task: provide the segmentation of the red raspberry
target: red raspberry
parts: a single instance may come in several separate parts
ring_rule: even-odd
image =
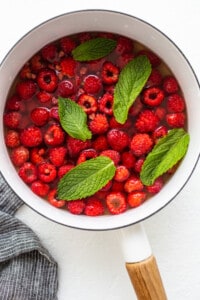
[[[20,97],[17,95],[15,95],[13,96],[7,100],[6,107],[7,110],[18,111],[22,112],[23,111],[25,110],[25,106],[23,101],[21,101]]]
[[[98,73],[100,69],[101,69],[104,62],[105,62],[105,58],[100,58],[102,59],[99,59],[88,61],[88,71],[94,73]]]
[[[143,157],[139,158],[138,158],[135,163],[134,167],[134,171],[137,173],[140,173],[144,162],[145,160],[145,158]]]
[[[132,206],[132,208],[140,206],[144,201],[146,198],[146,193],[144,192],[133,192],[129,194],[128,193],[127,200],[127,201],[131,208]]]
[[[112,62],[107,61],[103,64],[102,69],[101,75],[102,79],[102,82],[105,84],[109,84],[109,85],[113,84],[117,82],[119,77],[119,68],[112,63]]]
[[[37,54],[35,55],[31,58],[30,63],[32,71],[37,73],[37,72],[43,68],[44,68],[45,65],[40,54]]]
[[[95,150],[99,152],[107,149],[108,147],[107,139],[104,135],[100,135],[99,137],[98,135],[94,141],[92,141],[92,146]]]
[[[51,146],[59,146],[64,143],[65,138],[65,134],[60,125],[55,123],[56,124],[52,124],[49,126],[44,134],[44,141],[46,145]]]
[[[47,198],[50,204],[57,208],[61,208],[65,206],[66,205],[66,201],[65,200],[61,200],[57,199],[56,194],[57,196],[57,191],[56,189],[53,189],[48,193],[48,197]]]
[[[18,112],[13,111],[11,112],[5,113],[3,117],[4,125],[12,129],[16,129],[19,128],[21,119],[22,119],[22,115]]]
[[[73,93],[74,95],[75,90],[74,83],[73,85],[72,81],[68,80],[64,80],[60,82],[59,81],[58,88],[58,95],[62,97],[67,97],[72,95]]]
[[[99,199],[94,196],[89,198],[88,198],[86,202],[86,207],[85,205],[84,213],[88,216],[95,216],[102,215],[104,212],[104,207],[100,199]]]
[[[124,190],[124,183],[122,182],[118,182],[114,180],[113,179],[112,188],[112,192],[122,192],[123,194]]]
[[[66,205],[69,212],[73,214],[78,215],[82,214],[84,210],[86,205],[85,206],[85,201],[81,199],[73,201],[67,201]]]
[[[35,165],[30,162],[26,162],[19,168],[18,173],[19,175],[25,183],[29,184],[36,180],[37,178],[37,170]]]
[[[67,139],[67,147],[69,154],[70,157],[77,157],[81,151],[90,147],[91,145],[91,141],[89,140],[84,141],[77,139],[74,138],[70,136],[68,136]]]
[[[144,187],[143,183],[142,182],[138,176],[132,175],[132,176],[128,178],[124,185],[124,190],[128,193],[130,193],[134,191],[142,191]]]
[[[122,152],[129,144],[129,137],[127,133],[121,130],[117,129],[112,129],[107,133],[107,137],[108,143],[112,149],[117,151]]]
[[[57,167],[59,167],[65,163],[66,156],[67,152],[67,148],[66,148],[62,146],[58,147],[56,147],[49,149],[49,159],[52,164]]]
[[[13,163],[16,167],[20,167],[22,165],[27,161],[28,161],[29,157],[29,151],[26,147],[22,146],[20,146],[15,148],[11,151],[10,156],[10,157]]]
[[[13,130],[8,130],[5,135],[5,140],[6,146],[10,148],[14,148],[20,145],[19,134],[17,131]]]
[[[128,118],[124,124],[122,124],[118,123],[115,118],[116,117],[111,117],[109,120],[109,125],[110,125],[109,127],[114,129],[118,129],[127,130],[132,126],[132,121],[129,119]]]
[[[162,80],[162,75],[159,70],[158,70],[154,68],[151,73],[146,84],[146,88],[147,87],[159,86],[161,84]]]
[[[45,157],[46,151],[44,148],[40,148],[34,147],[36,148],[32,148],[30,151],[30,161],[34,164],[36,165],[41,163],[45,161]]]
[[[183,112],[185,108],[185,102],[183,98],[183,97],[178,94],[172,94],[168,96],[167,101],[167,108],[168,112],[173,113]]]
[[[84,93],[80,95],[78,99],[78,103],[83,109],[87,114],[95,113],[97,110],[97,101],[95,97]]]
[[[155,111],[155,115],[160,119],[158,120],[163,120],[165,117],[166,113],[166,109],[163,107],[156,107]]]
[[[26,81],[22,81],[18,83],[16,87],[16,91],[20,98],[24,99],[25,100],[29,99],[36,93],[37,87],[36,83],[32,80],[24,80]]]
[[[97,153],[95,149],[85,149],[87,150],[83,150],[80,154],[77,161],[77,164],[79,164],[86,161],[86,160],[97,157]]]
[[[45,68],[47,69],[42,69],[38,72],[37,79],[37,83],[40,89],[50,93],[55,91],[57,87],[58,83],[58,78],[54,70]]]
[[[115,165],[116,166],[117,166],[120,160],[120,156],[119,152],[118,152],[114,150],[106,150],[102,151],[100,155],[110,157],[108,158],[112,159]]]
[[[100,98],[99,103],[99,110],[104,113],[108,115],[112,115],[113,113],[113,95],[110,94],[110,93],[106,93]]]
[[[63,53],[70,54],[72,50],[76,47],[76,44],[74,40],[69,37],[63,37],[62,39],[61,37],[60,43],[61,49],[65,52]]]
[[[108,120],[107,119],[105,115],[103,114],[97,113],[94,117],[92,121],[91,122],[90,120],[89,127],[93,134],[103,134],[108,130],[109,126]]]
[[[157,143],[158,140],[162,137],[166,135],[167,135],[168,130],[166,126],[163,125],[155,129],[152,135],[152,139],[153,138],[155,143]]]
[[[136,120],[135,125],[136,128],[139,132],[144,133],[151,132],[155,130],[159,123],[159,119],[155,114],[153,111],[149,110],[145,110],[141,112]]]
[[[134,60],[134,54],[132,53],[124,53],[122,54],[118,57],[117,64],[118,65],[120,69],[124,68],[127,63],[129,63],[133,58]]]
[[[48,93],[45,91],[39,91],[36,95],[37,98],[41,103],[45,103],[51,100],[52,99],[52,95]]]
[[[147,191],[150,193],[155,194],[159,192],[162,188],[164,183],[162,177],[160,177],[156,179],[152,185],[148,186],[147,187]]]
[[[143,100],[142,100],[145,105],[152,107],[159,106],[162,102],[163,101],[165,96],[163,90],[158,87],[150,87],[146,89],[143,94]]]
[[[61,120],[60,119],[58,110],[58,106],[55,106],[50,109],[49,114],[51,118],[56,120],[57,121]]]
[[[83,85],[83,89],[84,89],[86,93],[91,94],[95,94],[99,93],[102,87],[102,85],[101,81],[99,77],[95,75],[88,75],[84,78]]]
[[[52,164],[47,162],[44,162],[38,165],[38,177],[42,182],[49,183],[55,180],[55,179],[57,175],[56,167]]]
[[[184,113],[180,112],[181,113],[175,113],[167,114],[166,117],[166,121],[169,126],[173,128],[179,128],[184,127],[185,123],[185,121],[186,117]]]
[[[34,126],[30,126],[22,130],[20,134],[20,140],[23,145],[27,147],[36,147],[40,145],[42,143],[43,139],[41,130],[37,127],[33,125]]]
[[[130,147],[132,151],[135,156],[141,156],[147,154],[151,150],[153,145],[153,141],[149,135],[145,133],[139,133],[134,135],[131,141]]]
[[[33,123],[37,126],[43,126],[48,123],[49,117],[49,110],[47,108],[43,107],[36,107],[36,108],[32,110],[30,116]]]
[[[131,152],[127,151],[128,152],[123,152],[121,157],[122,161],[122,163],[125,167],[129,169],[134,167],[136,159],[134,155]]]
[[[126,212],[127,206],[126,199],[125,195],[121,192],[110,192],[106,197],[106,202],[108,209],[111,214],[119,214],[124,212],[125,210]]]
[[[158,67],[156,66],[160,65],[161,61],[159,57],[156,54],[149,50],[143,49],[144,50],[140,50],[138,53],[138,55],[144,55],[148,57],[146,58],[148,58],[150,62],[153,67]]]
[[[164,91],[170,94],[172,93],[176,93],[179,89],[179,86],[177,80],[173,77],[175,76],[168,75],[170,76],[166,76],[163,81],[163,87]]]
[[[66,76],[73,77],[75,74],[75,72],[77,64],[75,60],[71,57],[69,57],[62,59],[62,61],[60,63],[61,71],[63,75],[68,75]]]
[[[105,192],[111,189],[112,185],[112,180],[110,180],[106,185],[99,190],[99,192]]]
[[[30,185],[32,191],[37,195],[41,197],[46,197],[49,191],[49,185],[40,181],[41,180],[37,180],[33,182],[32,181],[31,187]]]
[[[74,168],[74,165],[72,164],[67,164],[65,165],[61,165],[63,166],[59,167],[57,174],[58,178],[60,179],[72,169]]]
[[[138,115],[143,109],[144,106],[141,100],[141,98],[139,95],[136,100],[135,100],[133,105],[131,106],[129,110],[129,114],[134,117]]]
[[[52,43],[47,45],[41,49],[41,54],[43,59],[51,62],[52,61],[55,59],[57,53],[57,49],[55,44]]]
[[[122,55],[120,54],[129,53],[133,51],[133,42],[129,39],[125,37],[119,36],[117,40],[116,50],[115,48],[116,53]]]
[[[114,178],[114,180],[119,182],[123,182],[128,179],[128,178],[130,174],[129,170],[124,166],[122,165],[118,166],[117,166]]]

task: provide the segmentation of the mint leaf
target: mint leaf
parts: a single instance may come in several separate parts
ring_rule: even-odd
[[[147,156],[144,162],[140,175],[140,177],[143,183],[148,186],[153,184],[156,178],[157,178],[163,174],[171,168],[186,154],[189,142],[189,134],[181,128],[179,129],[174,129],[170,130],[168,134],[159,140],[159,141],[154,147],[151,152]]]
[[[87,61],[99,59],[107,55],[113,51],[116,46],[116,41],[108,38],[94,38],[83,43],[76,47],[72,52],[73,58],[78,61]]]
[[[91,159],[80,164],[75,167],[62,177],[58,184],[58,198],[65,200],[75,200],[87,197],[92,195],[96,193],[100,189],[106,185],[113,177],[115,173],[116,168],[113,162],[109,157],[100,156],[99,157]]]
[[[118,123],[124,124],[127,119],[129,109],[141,91],[149,77],[151,72],[151,65],[148,58],[145,56],[138,56],[129,62],[122,70],[120,74],[119,79],[116,85],[114,93],[114,115]]]
[[[84,141],[87,139],[91,139],[92,135],[90,131],[87,126],[87,115],[79,105],[70,99],[66,98],[63,98],[59,97],[58,102],[58,109],[60,121],[62,127],[68,134],[74,138],[79,139]]]

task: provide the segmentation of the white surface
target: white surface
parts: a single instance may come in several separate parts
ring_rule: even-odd
[[[124,267],[123,254],[118,231],[102,232],[90,232],[71,229],[51,222],[40,216],[24,205],[18,213],[18,217],[30,226],[35,231],[57,261],[59,266],[59,285],[58,300],[98,300],[102,299],[115,300],[131,300],[136,298]],[[7,1],[1,5],[0,14],[1,41],[0,54],[0,61],[8,51],[19,38],[38,24],[54,16],[70,11],[91,8],[113,9],[134,15],[150,23],[165,32],[181,49],[192,65],[198,78],[200,78],[200,48],[198,39],[200,24],[199,14],[200,10],[200,0],[182,1],[155,1],[141,0],[136,2],[124,1],[101,1],[100,3],[92,1],[61,1],[43,0],[37,1],[29,0]],[[170,205],[149,219],[143,222],[154,254],[157,260],[169,300],[199,300],[200,288],[200,199],[198,199],[200,190],[199,182],[200,176],[200,170],[198,165],[191,179],[183,190]]]

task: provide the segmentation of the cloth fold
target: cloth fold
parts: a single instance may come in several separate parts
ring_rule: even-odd
[[[48,251],[43,246],[37,235],[26,225],[14,216],[15,212],[23,205],[23,201],[12,191],[0,174],[0,300],[57,300],[57,294],[58,282],[57,275],[58,271],[57,264]]]

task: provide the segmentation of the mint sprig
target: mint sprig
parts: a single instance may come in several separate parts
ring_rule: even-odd
[[[112,39],[107,38],[103,38],[99,37],[100,38],[95,38],[87,41],[81,44],[75,48],[72,52],[73,58],[78,61],[89,61],[99,59],[106,56],[107,55],[113,51],[116,46],[116,41]]]
[[[148,186],[153,184],[156,178],[157,178],[166,172],[176,164],[179,160],[183,158],[187,151],[188,146],[189,142],[189,134],[181,128],[173,129],[169,131],[167,135],[160,139],[149,154],[148,154],[141,170],[140,177],[143,183]]]
[[[128,116],[128,112],[131,106],[135,100],[142,90],[151,73],[151,65],[149,59],[145,56],[142,55],[135,58],[128,63],[122,70],[120,74],[119,79],[116,85],[114,93],[114,115],[117,121],[123,125],[126,121]]]
[[[58,198],[65,200],[75,200],[87,197],[92,195],[96,193],[100,189],[106,185],[113,177],[115,173],[116,168],[113,162],[110,158],[103,156],[99,156],[99,157],[91,159],[80,164],[75,167],[62,177],[58,184]]]
[[[88,139],[91,139],[92,135],[91,131],[88,129],[87,122],[87,116],[83,109],[76,103],[70,99],[66,98],[63,98],[59,97],[58,100],[58,109],[60,121],[62,127],[68,134],[74,138],[84,141]]]

